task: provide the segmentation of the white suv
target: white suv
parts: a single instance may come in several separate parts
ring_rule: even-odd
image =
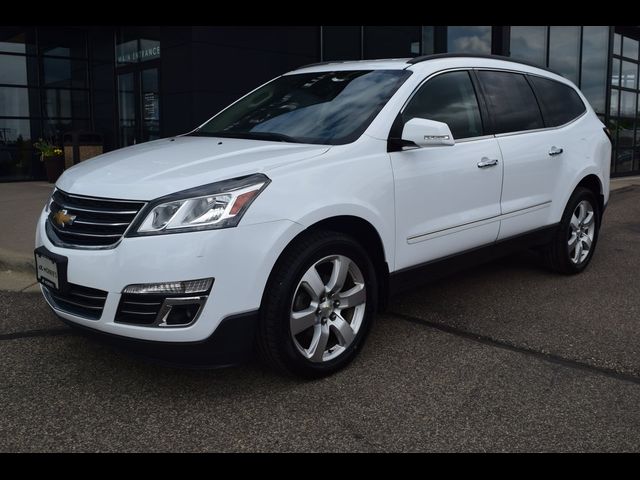
[[[446,267],[466,265],[523,247],[540,247],[552,268],[569,275],[584,270],[593,254],[604,209],[608,201],[611,145],[606,129],[577,88],[563,77],[537,67],[499,57],[436,55],[411,59],[325,63],[304,67],[276,78],[244,96],[192,132],[107,153],[69,169],[62,175],[37,224],[35,257],[44,298],[57,315],[73,325],[136,345],[159,356],[222,364],[236,363],[256,349],[271,366],[306,377],[324,376],[346,365],[363,345],[377,309],[383,307],[389,294],[417,280],[432,279]]]

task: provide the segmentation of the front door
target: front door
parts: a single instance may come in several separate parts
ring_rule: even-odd
[[[494,242],[498,236],[502,179],[502,156],[495,137],[483,136],[483,126],[476,96],[469,72],[461,70],[441,74],[427,81],[411,99],[402,113],[403,123],[416,117],[448,123],[456,145],[404,149],[390,154],[395,181],[396,229],[396,268],[401,269]]]
[[[120,147],[123,147],[160,138],[160,106],[159,83],[159,70],[157,66],[140,68],[136,65],[119,70],[117,79],[118,83],[119,141]]]

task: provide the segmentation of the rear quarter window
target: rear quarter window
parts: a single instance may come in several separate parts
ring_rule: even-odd
[[[545,126],[552,127],[563,125],[573,120],[581,115],[586,111],[586,107],[576,91],[569,86],[556,81],[540,77],[533,76],[529,76],[529,79],[534,88],[543,116]]]

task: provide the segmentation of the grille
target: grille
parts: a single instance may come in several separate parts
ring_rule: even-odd
[[[68,194],[57,189],[53,195],[46,229],[49,239],[58,246],[98,247],[107,247],[115,245],[121,238],[139,211],[144,206],[144,202],[85,197]],[[53,221],[54,217],[59,210],[66,210],[66,214],[75,216],[71,224],[60,226]]]
[[[57,309],[89,319],[98,320],[101,316],[107,296],[107,292],[100,290],[73,284],[70,283],[66,292],[57,292],[45,286],[43,286],[48,299]]]
[[[115,321],[119,323],[125,323],[139,325],[149,325],[154,323],[161,307],[167,295],[133,294],[123,294],[119,306],[116,316]]]

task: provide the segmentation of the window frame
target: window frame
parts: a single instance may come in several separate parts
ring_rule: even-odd
[[[87,32],[82,32],[85,56],[81,56],[48,54],[44,52],[39,39],[40,29],[49,27],[32,27],[32,50],[21,53],[0,51],[0,55],[7,55],[24,58],[26,62],[32,62],[32,66],[26,66],[35,70],[35,81],[31,84],[16,84],[0,83],[0,87],[15,88],[23,88],[28,90],[29,102],[33,94],[38,102],[36,110],[28,116],[13,116],[0,112],[0,119],[7,120],[29,120],[36,126],[40,136],[46,136],[47,125],[53,121],[71,121],[72,125],[76,121],[86,122],[93,129],[93,90],[91,82],[91,58],[88,45],[90,41]],[[47,90],[68,90],[72,96],[73,91],[85,92],[87,98],[87,116],[47,116],[45,109]],[[84,63],[84,86],[46,86],[44,82],[44,59],[65,60]],[[30,140],[35,141],[36,137]],[[74,29],[78,27],[68,27]]]
[[[636,121],[636,130],[640,132],[640,117],[638,100],[640,97],[640,82],[636,81],[636,88],[632,88],[622,85],[621,81],[622,77],[622,67],[625,62],[630,63],[636,66],[636,78],[640,72],[640,57],[636,58],[630,57],[623,55],[624,41],[629,36],[613,31],[614,44],[618,39],[620,49],[616,50],[615,45],[610,52],[612,65],[617,62],[620,66],[617,85],[611,78],[608,86],[609,100],[606,119],[608,125],[619,125],[626,121]],[[631,146],[621,146],[619,133],[616,129],[612,147],[611,173],[617,176],[626,176],[637,171],[640,160],[640,145],[637,134]],[[636,94],[636,106],[634,115],[628,114],[622,111],[622,98],[625,92]],[[619,154],[629,150],[632,151],[633,158],[632,169],[621,171],[618,163]],[[615,94],[617,102],[615,105],[612,101]]]
[[[481,135],[477,135],[472,137],[465,137],[458,139],[454,136],[454,141],[466,141],[470,139],[476,139],[486,136],[486,122],[482,110],[482,105],[478,93],[473,73],[468,69],[451,69],[451,70],[440,72],[436,75],[431,75],[417,86],[408,99],[403,105],[398,114],[403,127],[405,123],[403,117],[405,111],[419,92],[426,86],[428,82],[442,75],[458,72],[466,71],[477,103],[480,120]]]
[[[542,127],[533,129],[519,130],[507,132],[497,132],[496,126],[493,115],[488,106],[488,102],[486,100],[486,93],[479,78],[478,79],[478,83],[487,107],[487,113],[490,124],[490,134],[497,138],[503,136],[520,134],[541,131],[549,128],[544,125],[544,117],[535,92],[527,77],[528,73],[518,70],[487,67],[478,67],[474,69],[476,72],[483,71],[514,74],[523,76],[527,85],[531,90],[532,95],[535,101],[542,123]]]
[[[506,68],[494,67],[452,67],[432,72],[419,82],[406,99],[399,110],[390,128],[387,140],[387,152],[403,151],[403,146],[399,143],[404,125],[402,115],[406,107],[426,82],[440,75],[456,71],[467,71],[470,75],[480,111],[483,133],[479,136],[460,139],[454,139],[455,143],[459,143],[482,140],[489,138],[497,138],[508,136],[525,134],[563,128],[577,121],[589,112],[590,104],[582,98],[580,91],[574,89],[585,107],[584,112],[567,123],[557,126],[550,127],[544,126],[542,128],[501,133],[495,133],[492,116],[489,111],[482,86],[477,76],[476,71],[488,71],[505,72],[523,75],[532,91],[534,97],[544,125],[544,117],[534,87],[529,80],[530,76],[551,80],[572,87],[557,80],[544,75]]]
[[[388,152],[402,150],[402,148],[398,148],[396,144],[401,137],[404,126],[403,113],[416,94],[420,91],[425,84],[434,78],[441,75],[453,72],[466,71],[469,75],[479,108],[482,130],[482,134],[478,136],[459,139],[454,138],[455,143],[460,143],[479,140],[489,138],[493,136],[488,129],[488,115],[484,98],[479,91],[479,85],[473,68],[469,67],[453,67],[433,72],[421,80],[414,88],[403,103],[396,116],[390,128],[388,139]]]
[[[486,112],[491,123],[491,127],[490,134],[497,138],[505,136],[517,135],[556,129],[563,128],[575,122],[584,116],[589,112],[590,104],[583,99],[580,91],[574,89],[585,107],[585,111],[579,116],[564,124],[557,126],[550,127],[544,126],[541,128],[515,131],[511,132],[495,133],[495,130],[493,126],[493,118],[489,111]],[[527,72],[519,70],[491,67],[475,67],[474,71],[490,71],[505,72],[523,75],[532,90],[544,125],[544,118],[535,89],[529,79],[529,77],[539,77],[548,80],[555,81],[573,88],[573,87],[557,80],[541,74]],[[485,95],[480,84],[480,88],[483,96]]]
[[[327,145],[336,146],[353,144],[361,138],[380,115],[385,108],[400,91],[405,84],[416,72],[406,68],[400,69],[388,69],[382,68],[382,69],[330,70],[326,70],[306,72],[301,73],[294,70],[278,76],[260,85],[231,103],[201,124],[184,135],[192,135],[196,133],[203,127],[228,110],[240,102],[260,89],[284,77],[311,74],[316,74],[336,72],[357,71],[377,72],[386,71],[393,71],[400,72],[404,77],[401,82],[390,96],[371,117],[364,128],[357,136],[353,136],[346,141],[338,143],[325,144],[321,143],[311,143],[314,145]]]

